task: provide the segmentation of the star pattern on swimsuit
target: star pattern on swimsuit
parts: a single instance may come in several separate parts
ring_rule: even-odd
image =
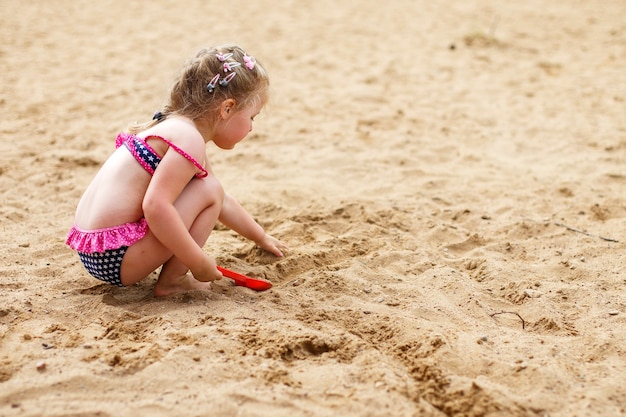
[[[97,252],[92,254],[79,253],[80,258],[88,271],[96,278],[113,285],[122,286],[119,274],[123,257],[126,251],[127,247],[116,250],[109,250],[102,253]]]
[[[147,148],[144,144],[137,140],[135,140],[134,144],[138,155],[142,155],[139,157],[154,170],[155,170],[161,160],[154,153],[154,152]]]

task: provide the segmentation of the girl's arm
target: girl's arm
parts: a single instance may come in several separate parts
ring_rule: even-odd
[[[185,224],[178,210],[174,204],[193,177],[197,169],[185,158],[173,150],[168,150],[163,157],[149,184],[143,201],[142,208],[150,229],[157,239],[165,246],[184,264],[190,269],[195,278],[201,281],[209,281],[221,278],[221,274],[216,267],[215,260],[207,255],[189,233],[189,225]],[[198,198],[207,198],[207,205],[213,197],[218,205],[214,196],[205,196],[199,195]],[[191,147],[188,143],[187,148]]]
[[[219,218],[220,222],[240,235],[250,240],[254,241],[257,245],[279,257],[283,256],[282,250],[287,249],[286,245],[277,239],[268,234],[264,230],[241,205],[236,199],[229,194],[225,192],[223,206]]]

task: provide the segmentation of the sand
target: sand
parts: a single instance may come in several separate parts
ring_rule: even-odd
[[[75,1],[23,2],[0,0],[0,135],[0,259],[0,416],[617,416],[626,413],[626,335],[626,3],[622,0],[590,1],[574,0],[498,2],[483,0],[432,2],[420,0],[304,1]],[[215,171],[225,186],[267,230],[291,246],[285,258],[278,260],[223,227],[217,227],[204,249],[225,267],[273,281],[273,289],[258,293],[220,280],[209,293],[196,292],[156,299],[151,292],[156,273],[130,288],[114,288],[89,277],[64,241],[79,196],[113,148],[115,135],[131,121],[149,119],[162,102],[174,73],[198,48],[228,42],[240,44],[266,65],[272,81],[272,102],[256,120],[254,132],[232,152],[207,145]]]

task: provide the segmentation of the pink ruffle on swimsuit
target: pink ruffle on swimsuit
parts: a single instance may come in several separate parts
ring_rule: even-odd
[[[66,242],[71,248],[80,252],[92,254],[96,252],[103,253],[108,250],[117,249],[123,246],[130,246],[144,237],[148,230],[147,221],[143,218],[136,222],[120,225],[106,228],[91,230],[83,230],[75,225],[69,231]]]
[[[122,286],[120,274],[121,261],[128,247],[132,245],[144,237],[148,231],[148,224],[144,217],[138,221],[96,230],[84,230],[75,225],[70,229],[66,241],[67,245],[78,252],[80,258],[86,268],[94,277],[115,285]],[[120,133],[116,139],[116,148],[124,145],[151,176],[161,160],[161,156],[141,138],[129,133]],[[206,177],[208,173],[204,167],[184,151],[166,139],[160,136],[151,135],[147,138],[157,138],[167,143],[169,147],[183,156],[196,166],[201,171],[194,175],[198,178]]]

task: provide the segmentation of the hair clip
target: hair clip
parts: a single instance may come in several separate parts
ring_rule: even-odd
[[[255,66],[256,62],[255,58],[246,54],[244,54],[243,59],[244,62],[246,67],[251,70],[253,70]]]
[[[226,61],[228,59],[233,56],[233,53],[229,53],[225,54],[221,53],[217,53],[216,56],[218,59],[219,60],[222,62]]]
[[[226,87],[229,83],[236,75],[236,73],[234,72],[232,72],[229,74],[220,81],[219,84],[222,87]]]
[[[237,62],[224,62],[223,67],[224,71],[226,72],[230,71],[234,68],[241,65],[241,63]]]
[[[219,74],[216,74],[207,85],[206,87],[208,92],[211,93],[215,92],[214,91],[220,76]]]
[[[154,113],[152,120],[156,120],[159,122],[161,122],[164,118],[165,120],[165,115],[160,111],[158,111]]]

